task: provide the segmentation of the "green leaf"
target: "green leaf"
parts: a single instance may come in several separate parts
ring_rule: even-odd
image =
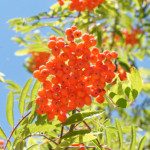
[[[40,82],[37,80],[36,80],[32,89],[31,94],[31,101],[35,100],[35,99],[37,96],[38,90],[40,86]]]
[[[38,124],[34,123],[32,125],[28,125],[28,127],[30,131],[30,133],[35,133],[40,132],[40,133],[52,131],[56,128],[55,126],[47,123],[42,124]]]
[[[138,149],[136,150],[143,150],[145,142],[146,142],[146,136],[143,136],[140,141],[139,146],[138,144]]]
[[[3,76],[6,76],[4,74],[0,72],[0,82],[5,82],[5,79],[4,81]]]
[[[68,125],[77,123],[85,120],[88,119],[95,117],[96,117],[103,114],[103,112],[101,111],[92,111],[88,112],[82,112],[71,115],[73,116],[68,117],[67,121],[64,123],[62,124],[64,125]]]
[[[132,89],[138,92],[139,94],[141,92],[142,86],[142,80],[140,75],[138,71],[134,66],[132,69],[132,70],[131,74],[128,74],[128,77],[131,84]]]
[[[135,126],[133,125],[131,129],[131,135],[132,135],[131,139],[130,150],[135,150],[136,136]]]
[[[21,91],[21,87],[17,84],[14,82],[10,80],[6,80],[6,83],[10,85],[11,86],[7,86],[5,87],[16,91]]]
[[[88,134],[77,136],[79,137],[75,140],[77,144],[78,142],[79,144],[79,141],[83,141],[82,142],[83,143],[95,140],[97,138],[97,134],[98,135],[102,134],[102,132],[89,132],[91,133],[86,133]],[[81,142],[80,142],[80,143],[81,143]]]
[[[26,45],[26,42],[20,37],[12,37],[12,40],[19,44],[21,44]]]
[[[44,48],[42,48],[28,49],[28,48],[20,50],[16,52],[15,53],[16,56],[21,56],[29,54],[29,52],[45,52],[50,53],[49,49],[47,49],[43,47]]]
[[[110,146],[111,144],[111,136],[109,131],[107,129],[105,133],[106,133],[106,138],[107,146]]]
[[[0,137],[4,139],[8,139],[7,138],[4,132],[0,126]]]
[[[61,29],[56,28],[58,27],[51,27],[51,29],[59,35],[59,36],[64,37],[64,35],[61,30]]]
[[[100,47],[102,43],[102,33],[99,31],[97,31],[97,47]]]
[[[127,99],[126,101],[124,98],[119,98],[121,99],[118,99],[116,103],[119,107],[124,108],[126,108],[128,105]]]
[[[116,127],[118,129],[118,133],[119,143],[119,150],[122,150],[123,148],[123,136],[121,126],[118,119],[115,119]]]
[[[63,139],[73,137],[77,135],[83,135],[87,133],[90,133],[92,131],[88,130],[80,130],[76,131],[73,131],[66,134],[61,138]]]
[[[21,115],[23,115],[25,106],[25,100],[30,88],[30,86],[32,82],[33,78],[30,78],[26,83],[21,93],[21,95],[19,101],[19,110]]]
[[[33,147],[35,149],[36,148],[40,145],[39,144],[35,144],[27,148],[27,150],[33,150]]]
[[[117,108],[116,107],[116,106],[106,94],[104,97],[109,104],[109,106],[113,109]]]
[[[71,138],[69,139],[64,141],[55,148],[55,150],[63,150],[69,146],[74,142],[76,138]]]
[[[111,132],[111,131],[119,131],[114,127],[113,126],[108,126],[106,127],[108,131],[109,130],[109,131]],[[110,130],[112,130],[110,131]]]
[[[141,2],[140,1],[142,0],[134,0],[135,3],[138,8],[142,7],[141,6]]]
[[[102,150],[102,149],[99,145],[96,140],[92,140],[92,143],[99,149],[97,150]]]
[[[11,126],[13,127],[14,126],[14,122],[13,111],[13,93],[11,90],[8,95],[6,109],[6,114],[8,122],[10,125]]]

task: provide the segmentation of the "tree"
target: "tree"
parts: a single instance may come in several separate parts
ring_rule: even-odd
[[[0,141],[0,145],[2,149],[52,149],[60,150],[71,149],[125,149],[136,150],[149,149],[150,145],[149,140],[149,98],[141,100],[142,104],[135,103],[138,96],[141,92],[149,96],[150,87],[149,78],[150,70],[143,68],[138,68],[135,61],[136,59],[143,60],[149,53],[149,17],[150,5],[148,1],[136,0],[111,1],[103,0],[83,0],[85,1],[71,0],[65,1],[59,0],[59,2],[50,7],[49,11],[27,18],[17,18],[7,21],[16,32],[25,33],[24,37],[13,37],[14,41],[24,48],[14,53],[18,56],[30,54],[24,65],[29,72],[33,73],[34,79],[30,77],[22,89],[18,84],[8,80],[4,81],[0,73],[1,81],[6,83],[9,87],[10,91],[7,99],[6,114],[8,122],[13,128],[8,138],[0,127],[0,137],[7,140],[5,143]],[[13,102],[17,99],[20,113],[22,117],[16,125],[14,125]],[[47,35],[41,35],[36,29],[44,28],[50,27]],[[117,114],[121,119],[116,119],[113,114]],[[145,135],[139,133],[144,130]],[[12,141],[9,140],[13,137]]]

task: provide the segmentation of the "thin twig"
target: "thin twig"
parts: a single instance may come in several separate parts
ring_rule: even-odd
[[[7,145],[10,140],[10,138],[11,138],[13,134],[16,129],[20,124],[31,112],[32,111],[29,112],[23,117],[22,118],[13,129],[9,137],[6,142],[6,144],[4,148],[4,150],[6,149]]]
[[[35,136],[42,136],[55,144],[58,145],[56,142],[45,135],[43,134],[39,134],[35,133],[35,134],[28,135],[28,136],[21,140],[23,141],[30,137]]]
[[[96,139],[97,142],[99,146],[103,148],[108,150],[112,150],[113,149],[106,147],[108,148],[105,147],[101,144],[100,143],[98,139]],[[90,131],[91,129],[91,127],[85,122],[87,121],[83,121],[83,122]],[[76,110],[79,112],[80,112],[77,108]]]

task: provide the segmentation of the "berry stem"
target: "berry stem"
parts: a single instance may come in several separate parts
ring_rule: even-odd
[[[11,138],[13,134],[16,129],[20,124],[31,112],[32,111],[29,112],[23,117],[22,118],[13,129],[9,137],[6,142],[6,144],[4,148],[4,150],[6,149],[7,145],[10,140],[10,138]]]

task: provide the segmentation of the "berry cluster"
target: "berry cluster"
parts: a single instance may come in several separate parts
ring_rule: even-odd
[[[127,30],[122,31],[123,35],[125,36],[125,40],[127,45],[134,45],[139,43],[139,41],[137,37],[138,35],[142,33],[142,31],[137,29],[133,29],[132,27],[131,32],[130,34]]]
[[[29,55],[30,53],[31,57],[27,59],[27,61],[25,65],[30,72],[32,72],[38,69],[40,69],[38,68],[42,65],[46,65],[45,64],[48,60],[50,56],[50,53],[42,52],[30,52]]]
[[[0,149],[4,150],[3,144],[4,146],[4,140],[0,140]]]
[[[121,31],[122,35],[123,34],[125,41],[126,45],[130,45],[134,46],[135,44],[139,44],[138,36],[142,33],[142,30],[131,28],[131,32],[130,32],[127,30],[126,29],[122,30]],[[114,46],[117,46],[118,43],[116,43],[120,40],[120,36],[116,34],[115,35],[115,42]],[[102,43],[104,47],[105,46],[105,42],[109,39],[109,36],[104,36],[106,37],[102,39]],[[103,28],[102,30],[106,32],[107,32],[107,28]]]
[[[106,0],[68,0],[71,2],[69,6],[69,10],[72,11],[74,10],[79,11],[85,11],[85,9],[89,9],[87,10],[91,11],[100,4],[101,4]],[[60,5],[63,5],[64,4],[64,0],[58,0]]]
[[[76,29],[78,28],[74,26],[65,31],[67,38],[67,45],[62,37],[57,38],[53,36],[49,38],[48,47],[51,51],[51,53],[54,57],[49,60],[46,64],[39,67],[39,70],[36,70],[32,75],[39,80],[43,84],[43,88],[38,91],[38,96],[36,100],[36,104],[40,107],[37,110],[38,114],[43,114],[47,113],[48,120],[53,120],[54,116],[58,116],[58,121],[65,122],[67,118],[66,115],[69,110],[74,110],[78,107],[81,108],[85,105],[91,105],[92,101],[92,98],[96,98],[97,103],[103,103],[104,101],[105,89],[106,83],[111,83],[115,75],[114,70],[116,69],[116,65],[110,60],[116,59],[118,55],[115,51],[111,52],[107,50],[102,53],[100,53],[98,48],[94,47],[97,42],[93,35],[90,35],[86,33],[82,35],[81,31]],[[83,40],[83,42],[77,43],[74,41],[77,37]]]
[[[120,66],[117,66],[117,71],[115,72],[119,74],[119,77],[122,82],[123,81],[127,80],[127,74],[125,70]]]

